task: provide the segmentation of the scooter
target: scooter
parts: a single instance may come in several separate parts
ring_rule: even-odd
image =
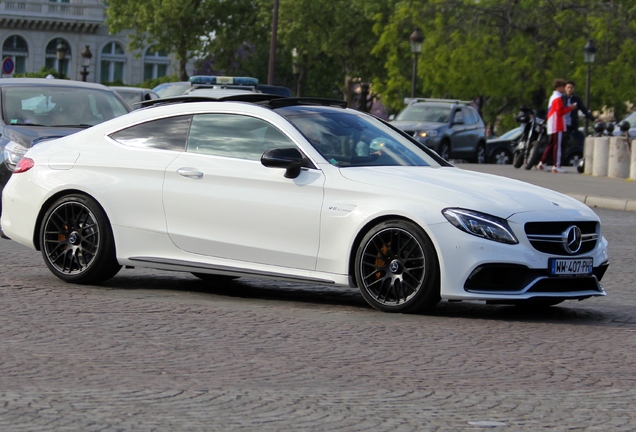
[[[515,118],[522,128],[522,135],[513,153],[513,165],[516,169],[522,166],[528,171],[539,162],[542,155],[541,151],[545,146],[547,142],[545,112],[542,110],[533,111],[523,106]]]

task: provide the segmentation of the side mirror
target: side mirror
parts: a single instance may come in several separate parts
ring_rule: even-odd
[[[395,119],[395,115],[393,114],[391,114],[388,118],[389,121],[393,121]]]
[[[282,168],[287,169],[284,176],[287,178],[295,178],[299,176],[304,159],[302,153],[296,148],[278,148],[265,151],[261,157],[261,162],[265,167],[274,168]]]

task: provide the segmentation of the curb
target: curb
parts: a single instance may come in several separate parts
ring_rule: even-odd
[[[571,197],[587,205],[592,208],[600,208],[614,210],[636,212],[636,200],[621,199],[617,198],[612,198],[593,196],[571,194],[567,194]]]

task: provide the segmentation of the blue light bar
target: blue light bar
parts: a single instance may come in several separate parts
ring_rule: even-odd
[[[249,77],[242,77],[220,76],[193,76],[189,78],[191,84],[211,84],[224,85],[222,84],[231,85],[243,85],[256,86],[259,82],[257,78]]]

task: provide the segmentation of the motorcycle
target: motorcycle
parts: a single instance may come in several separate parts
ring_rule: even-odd
[[[542,155],[541,151],[545,146],[547,142],[546,125],[545,112],[541,110],[534,111],[526,107],[522,107],[519,113],[515,116],[515,120],[519,123],[522,128],[522,135],[513,153],[513,165],[516,169],[522,166],[528,171],[533,167],[538,164]]]

